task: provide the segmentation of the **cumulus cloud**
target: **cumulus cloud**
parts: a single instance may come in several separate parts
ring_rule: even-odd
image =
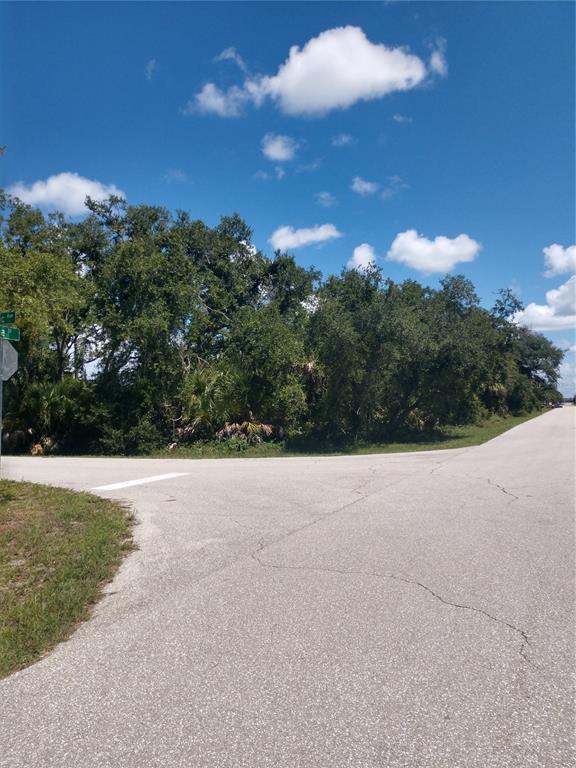
[[[440,37],[436,42],[435,47],[430,57],[429,66],[431,71],[435,74],[443,77],[448,74],[448,64],[445,56],[446,46],[446,40]]]
[[[403,115],[399,113],[395,113],[392,118],[395,122],[400,124],[411,123],[413,122],[413,118],[408,116]]]
[[[547,303],[554,311],[557,316],[571,316],[576,314],[576,275],[575,275],[557,289],[552,289],[546,293],[546,299]]]
[[[576,344],[574,344],[572,340],[561,339],[561,340],[555,342],[556,346],[557,346],[566,354],[576,354]]]
[[[382,199],[387,200],[392,198],[399,194],[402,190],[410,188],[408,187],[410,186],[397,175],[387,177],[387,183],[381,194]]]
[[[565,273],[576,272],[576,245],[565,247],[558,244],[553,244],[543,249],[547,271],[544,273],[546,277],[551,277]]]
[[[235,47],[229,47],[222,51],[214,60],[216,62],[227,61],[231,61],[236,64],[241,71],[246,74],[248,73],[248,68],[244,61],[238,52]]]
[[[514,321],[536,331],[568,330],[576,328],[576,274],[565,283],[558,288],[546,291],[546,304],[531,303],[523,310],[515,314]]]
[[[320,158],[316,158],[315,160],[309,163],[298,165],[295,172],[299,174],[302,173],[308,173],[313,172],[317,170],[322,166],[322,162]]]
[[[262,153],[270,160],[278,162],[285,162],[293,159],[299,146],[299,142],[288,136],[269,133],[263,137],[261,144]]]
[[[145,74],[146,80],[150,81],[152,78],[157,68],[157,60],[153,58],[147,62],[145,69]]]
[[[351,185],[351,189],[358,194],[365,196],[375,194],[378,190],[380,185],[375,182],[368,181],[359,176],[354,177]]]
[[[271,236],[269,242],[275,250],[295,249],[304,246],[326,242],[343,236],[333,224],[322,224],[315,227],[295,229],[291,226],[282,226],[275,230]]]
[[[274,76],[260,75],[246,77],[242,86],[234,86],[224,91],[208,82],[186,107],[185,112],[210,112],[225,117],[237,117],[248,102],[258,106],[266,99],[274,101],[284,113],[292,115],[320,116],[337,109],[346,109],[359,101],[367,101],[381,98],[390,93],[409,90],[423,82],[429,74],[445,74],[446,64],[443,51],[439,46],[433,53],[428,67],[421,59],[403,47],[390,48],[381,43],[370,42],[360,27],[346,26],[326,30],[308,41],[302,48],[294,46],[290,49],[288,57]],[[227,49],[227,59],[238,55],[235,49]]]
[[[559,371],[559,375],[558,388],[564,395],[569,397],[573,396],[576,391],[576,363],[572,354],[570,359],[566,359],[560,364]]]
[[[564,317],[555,315],[552,309],[547,305],[539,305],[535,303],[530,303],[524,310],[516,315],[514,319],[518,324],[523,325],[535,331],[547,331],[564,330],[572,328],[576,325],[576,315]]]
[[[237,86],[232,86],[224,92],[212,83],[206,83],[200,92],[195,95],[193,100],[189,101],[183,110],[184,114],[191,114],[196,112],[216,114],[221,117],[233,118],[241,116],[244,105],[251,99],[249,93],[244,89]]]
[[[355,248],[352,256],[348,261],[346,265],[348,269],[366,270],[371,266],[375,265],[376,261],[375,252],[373,247],[367,243],[363,243]]]
[[[181,169],[177,168],[171,168],[166,171],[164,175],[164,179],[167,183],[182,182],[187,181],[187,173]]]
[[[337,147],[342,147],[349,146],[355,143],[355,139],[351,134],[345,133],[341,133],[334,136],[331,141],[332,146]]]
[[[112,195],[125,197],[125,193],[113,184],[106,184],[83,177],[76,173],[65,172],[51,176],[45,180],[39,180],[30,185],[26,185],[21,182],[16,183],[8,189],[9,193],[30,205],[50,210],[57,210],[69,215],[77,215],[86,213],[85,200],[87,196],[100,202]]]
[[[408,230],[396,236],[387,255],[388,260],[398,262],[424,273],[447,272],[453,269],[456,264],[474,261],[482,246],[466,234],[461,234],[452,239],[444,236],[438,236],[431,240],[419,234],[414,230]]]
[[[321,206],[327,208],[333,207],[337,205],[337,201],[335,197],[331,193],[327,191],[322,191],[315,194],[315,198],[317,203]]]
[[[273,173],[263,170],[259,170],[254,174],[254,178],[260,180],[267,181],[275,178],[279,180],[283,179],[286,174],[285,169],[281,166],[274,166]]]
[[[566,396],[573,396],[576,391],[576,344],[564,341],[557,344],[564,352],[565,356],[559,368],[559,376],[558,389]]]
[[[325,113],[335,109],[345,109],[360,100],[373,100],[392,92],[412,89],[426,77],[426,67],[420,59],[401,48],[391,48],[370,42],[361,28],[348,26],[328,30],[307,42],[301,50],[297,45],[291,48],[287,59],[274,77],[264,79],[265,89],[286,113],[316,115]]]

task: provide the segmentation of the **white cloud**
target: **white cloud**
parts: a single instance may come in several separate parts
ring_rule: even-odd
[[[517,313],[514,317],[515,322],[536,331],[568,330],[576,328],[576,274],[558,288],[546,291],[546,305],[531,303],[523,310]]]
[[[576,314],[576,275],[575,275],[557,289],[552,289],[546,293],[547,304],[552,308],[557,316],[568,316]]]
[[[237,117],[248,102],[258,106],[267,98],[273,99],[284,113],[294,115],[320,116],[336,109],[346,109],[359,101],[375,100],[393,92],[408,90],[418,86],[429,74],[447,70],[442,48],[435,50],[430,61],[430,71],[419,57],[410,53],[405,47],[390,48],[381,43],[372,43],[360,27],[347,26],[326,30],[308,41],[302,48],[295,46],[291,47],[288,57],[273,76],[247,76],[242,86],[233,86],[224,92],[212,83],[207,83],[187,106],[184,112],[210,112],[225,117]],[[227,59],[238,55],[234,49],[227,49]]]
[[[570,341],[563,339],[555,344],[562,349],[565,353],[576,354],[576,344],[574,344],[572,340]]]
[[[164,181],[169,183],[178,182],[183,182],[187,181],[187,173],[181,169],[177,168],[169,168],[164,175]]]
[[[514,316],[514,321],[535,331],[549,331],[570,329],[576,327],[576,315],[570,316],[557,316],[551,307],[534,303],[530,303],[525,309]]]
[[[448,67],[445,55],[446,47],[446,40],[442,38],[438,38],[436,42],[436,46],[431,55],[429,63],[430,70],[435,74],[442,76],[446,76],[448,73]]]
[[[336,147],[340,147],[349,146],[355,143],[355,139],[351,134],[345,133],[340,133],[332,138],[331,142],[332,146]]]
[[[400,124],[411,123],[413,122],[413,118],[408,116],[403,115],[399,113],[395,113],[392,118],[395,122]]]
[[[306,173],[313,172],[317,170],[322,166],[322,162],[320,158],[318,158],[313,161],[309,163],[305,164],[298,165],[295,172],[298,173]]]
[[[461,234],[452,239],[444,236],[438,236],[431,240],[419,234],[414,230],[408,230],[396,236],[387,255],[388,260],[399,262],[424,273],[447,272],[453,269],[456,264],[474,261],[482,246],[466,234]]]
[[[387,184],[381,194],[382,199],[387,200],[392,198],[399,194],[403,190],[409,188],[409,185],[401,179],[398,175],[387,177]]]
[[[295,249],[301,247],[312,244],[320,243],[339,238],[343,236],[333,224],[324,224],[308,228],[295,229],[291,226],[282,226],[275,230],[271,236],[269,242],[275,250]]]
[[[559,375],[558,388],[565,397],[572,397],[576,392],[576,363],[573,358],[570,360],[564,360],[559,367]]]
[[[265,181],[271,180],[274,176],[277,180],[280,180],[287,174],[282,166],[274,166],[274,173],[269,172],[264,170],[259,170],[254,174],[254,178]]]
[[[374,194],[378,191],[379,187],[378,183],[365,180],[359,176],[354,177],[351,185],[351,189],[358,194],[365,196]]]
[[[212,83],[206,83],[199,93],[195,94],[194,99],[188,102],[186,106],[183,110],[184,114],[192,114],[196,112],[216,114],[221,117],[239,117],[245,104],[250,100],[250,95],[244,88],[236,86],[231,87],[224,92]]]
[[[576,245],[565,247],[558,244],[553,244],[543,249],[547,271],[544,273],[546,277],[551,277],[565,273],[576,272]]]
[[[566,344],[557,344],[565,351],[565,356],[559,368],[559,376],[558,389],[566,396],[573,396],[576,392],[576,344],[564,343]]]
[[[337,201],[335,197],[331,193],[327,191],[322,191],[315,194],[315,198],[317,203],[323,207],[328,208],[332,207],[337,205]]]
[[[87,212],[85,205],[85,197],[90,196],[93,200],[101,201],[112,195],[125,197],[124,193],[113,184],[107,185],[95,180],[85,178],[76,173],[66,172],[50,176],[47,180],[39,180],[28,186],[19,181],[8,189],[9,193],[30,205],[52,210],[57,210],[69,215],[79,215]]]
[[[374,265],[376,262],[375,252],[373,247],[367,243],[363,243],[355,248],[352,256],[348,261],[346,266],[349,269],[365,270]]]
[[[269,133],[263,137],[261,144],[262,153],[269,159],[273,161],[280,162],[291,161],[295,156],[300,143],[288,136]]]
[[[234,62],[243,73],[248,74],[248,68],[240,55],[237,51],[235,47],[229,47],[222,51],[214,60],[216,62],[224,61],[228,60]]]
[[[426,77],[426,67],[420,59],[401,48],[391,48],[370,42],[361,28],[347,26],[327,30],[307,42],[301,49],[296,45],[291,48],[288,57],[275,76],[264,80],[265,90],[277,101],[284,112],[295,115],[303,114],[318,115],[337,109],[345,109],[360,100],[373,100],[392,92],[412,89]]]
[[[147,62],[145,69],[145,74],[146,80],[150,81],[152,78],[157,68],[157,60],[153,58]]]

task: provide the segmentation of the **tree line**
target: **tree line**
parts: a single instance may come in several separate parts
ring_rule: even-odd
[[[113,196],[103,203],[87,199],[88,215],[81,221],[68,221],[61,213],[47,215],[2,192],[0,228],[0,309],[15,309],[21,331],[19,372],[6,386],[5,449],[16,451],[129,454],[206,441],[220,441],[234,451],[261,440],[312,441],[336,445],[407,438],[448,426],[476,422],[492,414],[524,413],[560,398],[556,387],[562,352],[546,338],[513,323],[512,318],[522,305],[509,290],[500,291],[491,311],[483,308],[471,282],[462,276],[445,276],[437,290],[407,279],[399,284],[383,277],[379,269],[349,270],[323,279],[317,269],[300,267],[291,255],[277,251],[271,259],[252,245],[252,230],[237,214],[223,217],[213,229],[184,211],[144,205],[132,206]]]

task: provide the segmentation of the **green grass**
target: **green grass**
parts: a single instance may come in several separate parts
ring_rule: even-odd
[[[496,437],[514,427],[536,417],[540,413],[533,413],[528,415],[502,417],[504,418],[494,417],[480,424],[446,428],[432,439],[423,437],[422,441],[403,442],[383,444],[369,444],[362,446],[351,452],[360,454],[377,453],[391,453],[432,450],[463,448],[482,444]]]
[[[377,453],[396,453],[431,450],[461,448],[479,445],[540,414],[536,412],[527,415],[499,417],[492,417],[480,424],[445,428],[430,434],[425,434],[404,442],[374,443],[358,443],[353,446],[338,448],[317,443],[313,444],[303,442],[298,448],[288,447],[281,443],[266,443],[250,446],[240,451],[231,451],[226,445],[213,442],[180,446],[170,452],[166,450],[152,454],[154,457],[197,458],[265,458],[319,455],[357,455]]]
[[[103,585],[111,578],[131,544],[130,531],[132,519],[129,513],[118,504],[91,495],[38,485],[4,480],[0,482],[0,678],[20,669],[36,660],[71,633],[79,622],[89,616],[91,607],[101,594]]]

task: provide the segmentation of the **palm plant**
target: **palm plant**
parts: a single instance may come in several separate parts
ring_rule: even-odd
[[[221,430],[217,433],[216,437],[220,440],[226,440],[234,438],[240,438],[244,439],[250,444],[258,444],[274,435],[274,427],[270,424],[255,421],[250,413],[251,420],[247,420],[242,422],[227,422]]]
[[[180,395],[181,414],[179,420],[181,425],[178,431],[178,437],[190,437],[213,433],[217,428],[242,411],[242,398],[243,388],[241,378],[226,365],[218,363],[197,368],[185,376]]]

